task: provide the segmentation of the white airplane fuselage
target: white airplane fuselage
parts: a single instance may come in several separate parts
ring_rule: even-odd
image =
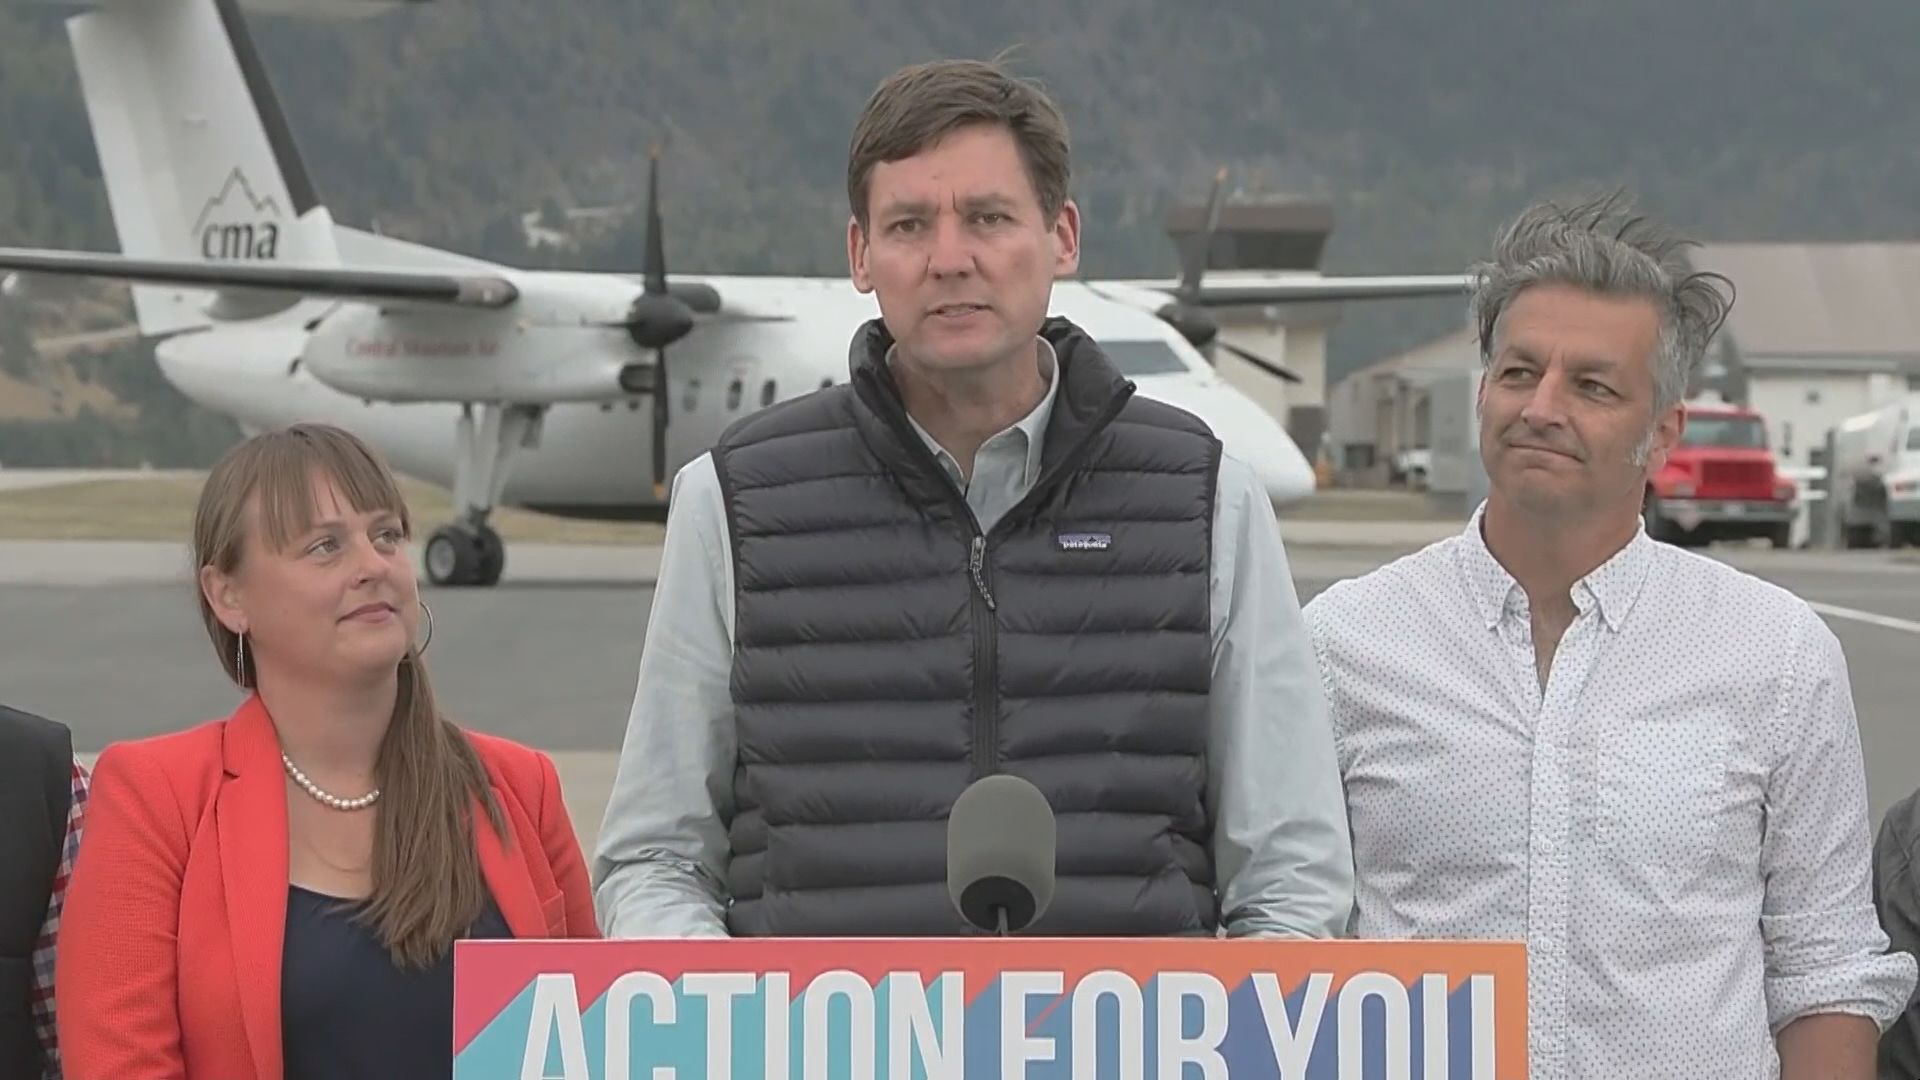
[[[328,421],[361,435],[401,471],[451,488],[455,518],[425,538],[426,575],[437,584],[495,585],[505,565],[505,544],[487,518],[499,504],[604,520],[662,518],[673,474],[713,446],[726,427],[754,411],[849,379],[849,341],[879,308],[845,278],[737,277],[666,268],[657,153],[648,160],[645,261],[637,274],[521,270],[336,224],[299,153],[240,9],[324,15],[363,14],[382,0],[102,0],[64,21],[120,250],[100,253],[0,246],[0,291],[21,276],[94,277],[130,283],[136,321],[173,387],[251,433],[303,421]],[[1089,332],[1142,394],[1194,413],[1257,476],[1276,505],[1297,501],[1315,490],[1314,470],[1274,415],[1218,376],[1196,346],[1216,342],[1218,308],[1459,294],[1463,276],[1340,277],[1277,271],[1206,283],[1204,257],[1187,263],[1179,280],[1057,281],[1051,310]],[[1246,364],[1286,383],[1301,379],[1284,365],[1233,347]],[[1222,173],[1209,195],[1209,223],[1220,206]]]
[[[185,396],[253,431],[304,421],[334,422],[375,444],[399,470],[439,485],[454,484],[460,401],[550,401],[535,443],[516,452],[500,502],[574,516],[611,519],[658,518],[665,509],[652,490],[652,408],[644,392],[607,399],[623,367],[652,362],[618,324],[632,285],[614,276],[524,273],[521,303],[502,313],[392,309],[351,301],[308,300],[275,316],[187,332],[162,341],[155,350],[165,378]],[[668,475],[707,450],[728,424],[757,409],[848,380],[848,344],[859,324],[878,315],[876,302],[843,279],[701,276],[735,308],[765,319],[701,324],[667,350],[671,415],[667,428]],[[1054,288],[1052,311],[1075,321],[1103,345],[1142,395],[1186,409],[1208,423],[1230,453],[1254,468],[1277,505],[1299,500],[1314,490],[1312,468],[1276,419],[1221,378],[1179,333],[1148,311],[1107,298],[1076,282],[1061,281]]]

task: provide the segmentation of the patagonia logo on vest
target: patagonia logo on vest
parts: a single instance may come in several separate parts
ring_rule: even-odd
[[[1098,532],[1066,532],[1057,534],[1056,538],[1059,548],[1066,551],[1099,551],[1106,550],[1111,546],[1111,534]]]

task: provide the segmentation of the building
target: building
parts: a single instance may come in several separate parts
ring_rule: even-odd
[[[1722,274],[1734,283],[1735,304],[1689,388],[1689,396],[1705,392],[1750,405],[1766,417],[1773,447],[1784,466],[1808,467],[1830,429],[1846,418],[1866,412],[1920,386],[1920,243],[1730,243],[1704,245],[1691,253],[1696,269]],[[1342,484],[1369,486],[1387,483],[1395,456],[1408,450],[1433,450],[1430,387],[1456,374],[1479,372],[1479,357],[1470,329],[1462,330],[1367,366],[1342,379],[1329,394],[1328,432],[1336,474]]]
[[[1920,242],[1810,244],[1738,243],[1704,245],[1694,253],[1697,268],[1722,274],[1733,282],[1736,299],[1723,334],[1734,358],[1727,396],[1751,406],[1766,417],[1776,454],[1793,467],[1812,465],[1811,453],[1823,446],[1827,432],[1845,418],[1871,410],[1911,390],[1920,390]]]
[[[1337,481],[1343,486],[1382,486],[1400,475],[1393,465],[1411,451],[1431,452],[1433,445],[1432,386],[1462,374],[1477,373],[1480,365],[1477,343],[1471,330],[1465,327],[1451,334],[1374,363],[1347,376],[1334,387],[1328,398],[1328,445]]]
[[[1214,351],[1215,366],[1222,378],[1281,420],[1295,442],[1311,455],[1326,429],[1326,349],[1328,333],[1340,318],[1340,303],[1297,303],[1281,305],[1232,305],[1215,311],[1221,339],[1291,370],[1301,381],[1288,384],[1224,349]],[[1235,196],[1223,200],[1205,257],[1205,278],[1211,281],[1232,280],[1237,273],[1295,272],[1315,277],[1335,220],[1331,202],[1294,196]],[[1172,207],[1165,220],[1166,232],[1182,253],[1199,240],[1206,219],[1205,201]]]

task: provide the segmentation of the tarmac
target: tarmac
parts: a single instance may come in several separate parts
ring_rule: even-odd
[[[0,465],[0,492],[25,490],[94,481],[176,477],[198,477],[200,472],[192,470],[144,470],[65,468],[10,468]]]
[[[578,832],[588,846],[597,832],[626,724],[659,562],[658,548],[519,544],[510,548],[504,581],[492,590],[422,588],[436,627],[428,654],[437,690],[449,715],[474,728],[514,737],[555,755]],[[113,741],[162,733],[228,714],[237,699],[200,624],[184,543],[0,541],[0,701],[68,722],[88,755]],[[1845,648],[1864,743],[1872,814],[1876,822],[1887,806],[1920,785],[1920,568],[1888,552],[1774,551],[1762,548],[1721,548],[1716,556],[1795,591],[1827,618]],[[1359,574],[1460,528],[1454,522],[1283,522],[1302,603],[1334,581]]]

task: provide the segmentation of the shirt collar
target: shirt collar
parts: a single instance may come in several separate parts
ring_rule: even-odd
[[[1655,544],[1640,521],[1633,537],[1621,550],[1572,586],[1571,599],[1582,614],[1596,605],[1609,628],[1619,632],[1642,589],[1652,565]],[[1526,603],[1524,591],[1486,545],[1481,529],[1486,507],[1484,501],[1476,509],[1461,536],[1460,565],[1467,587],[1486,627],[1493,629],[1510,610],[1517,611]]]
[[[1037,482],[1041,467],[1045,432],[1049,423],[1059,384],[1057,355],[1052,344],[1043,337],[1036,336],[1040,373],[1046,384],[1046,391],[1033,409],[1007,430],[1017,432],[1025,439],[1026,455],[1024,484],[1031,485]],[[955,458],[943,448],[909,411],[907,416],[914,430],[959,487],[965,488],[964,474]],[[885,361],[891,366],[898,348],[894,345],[889,347]]]

